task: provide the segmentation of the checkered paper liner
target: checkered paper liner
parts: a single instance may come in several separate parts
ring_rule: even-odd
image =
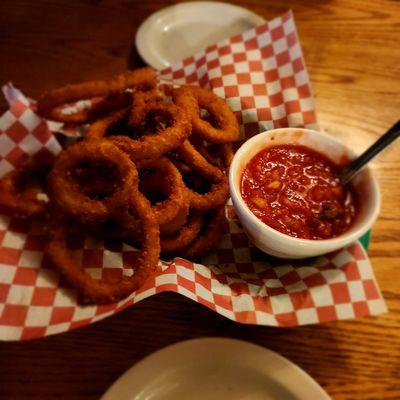
[[[75,289],[70,288],[48,263],[43,252],[46,236],[40,223],[28,223],[0,214],[0,340],[22,340],[41,337],[70,330],[102,319],[157,293],[171,291],[181,294],[232,320],[242,323],[287,327],[378,314],[387,311],[366,253],[358,242],[336,252],[317,259],[287,263],[268,257],[250,244],[237,219],[232,206],[228,203],[226,210],[229,228],[217,250],[202,260],[200,264],[177,258],[169,262],[160,261],[160,271],[146,282],[144,286],[126,299],[115,304],[96,306],[79,306]],[[159,72],[159,82],[178,84],[195,84],[210,88],[226,99],[240,121],[243,140],[262,130],[286,126],[316,127],[313,98],[291,12],[253,29],[214,45],[175,66]],[[9,84],[2,88],[11,108],[0,118],[0,177],[29,157],[43,150],[57,155],[61,147],[52,131],[54,125],[36,116],[34,103]],[[94,277],[111,277],[132,274],[129,266],[137,253],[134,249],[125,244],[105,241],[100,242],[81,234],[72,234],[67,242],[77,261]]]

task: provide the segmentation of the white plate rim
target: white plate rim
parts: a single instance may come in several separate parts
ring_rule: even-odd
[[[161,349],[149,355],[129,369],[114,382],[100,400],[132,400],[135,394],[134,389],[134,377],[147,371],[153,371],[153,376],[155,376],[154,367],[162,369],[171,368],[178,363],[189,354],[196,354],[200,357],[204,356],[204,349],[207,348],[214,356],[218,356],[218,352],[222,353],[227,351],[232,355],[236,355],[240,354],[240,360],[245,359],[242,357],[251,357],[253,361],[260,365],[264,374],[268,374],[277,383],[297,396],[299,400],[313,399],[314,400],[331,400],[329,396],[317,382],[301,368],[286,358],[273,351],[255,344],[241,340],[228,338],[205,338],[193,339],[176,343]],[[120,396],[124,392],[130,392],[131,388],[130,399],[126,399]],[[283,369],[285,370],[285,377],[280,373]],[[147,381],[151,384],[151,378]]]
[[[255,26],[259,25],[266,21],[263,17],[243,7],[229,3],[206,1],[189,1],[171,5],[161,9],[148,16],[140,25],[136,32],[135,41],[136,48],[141,58],[149,65],[156,69],[161,70],[168,67],[170,65],[165,65],[161,60],[153,57],[151,52],[147,51],[146,45],[149,34],[157,19],[169,13],[177,11],[187,8],[200,9],[205,7],[209,7],[217,5],[220,7],[224,7],[238,11],[239,11]]]

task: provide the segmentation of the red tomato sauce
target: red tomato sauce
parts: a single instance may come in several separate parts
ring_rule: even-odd
[[[327,239],[336,237],[348,230],[356,216],[356,195],[349,186],[343,186],[339,179],[340,168],[325,156],[307,147],[299,145],[277,145],[263,150],[254,156],[247,165],[243,173],[241,183],[241,194],[248,207],[259,219],[271,227],[283,233],[297,238],[310,239]]]

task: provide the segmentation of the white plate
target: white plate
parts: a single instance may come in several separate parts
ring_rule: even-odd
[[[149,356],[130,369],[114,383],[101,400],[177,400],[181,399],[200,400],[237,400],[330,400],[329,396],[323,390],[313,379],[297,366],[281,356],[260,346],[238,340],[217,338],[197,339],[179,343],[165,348]]]
[[[164,8],[148,17],[140,26],[136,35],[136,46],[140,55],[148,64],[157,69],[161,69],[178,62],[194,54],[212,44],[252,28],[265,22],[263,18],[244,8],[220,2],[186,2]]]

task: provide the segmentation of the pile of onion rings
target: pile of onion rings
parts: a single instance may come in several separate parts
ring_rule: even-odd
[[[102,80],[70,85],[44,93],[38,100],[37,111],[40,116],[54,121],[84,125],[85,135],[64,149],[54,160],[33,159],[0,179],[0,208],[20,218],[42,219],[46,224],[49,235],[46,251],[48,259],[70,284],[77,288],[82,302],[100,304],[114,302],[124,298],[139,288],[157,270],[159,257],[168,258],[179,256],[195,260],[218,245],[226,226],[224,206],[229,196],[227,173],[233,155],[232,144],[239,136],[239,128],[235,116],[226,103],[212,92],[198,87],[184,86],[179,88],[157,87],[156,73],[151,68],[143,68]],[[134,274],[117,279],[94,279],[75,261],[67,246],[67,234],[75,230],[87,232],[104,239],[116,239],[138,247],[140,255],[132,268]],[[69,105],[80,100],[91,100],[89,106],[73,112],[64,112]]]

